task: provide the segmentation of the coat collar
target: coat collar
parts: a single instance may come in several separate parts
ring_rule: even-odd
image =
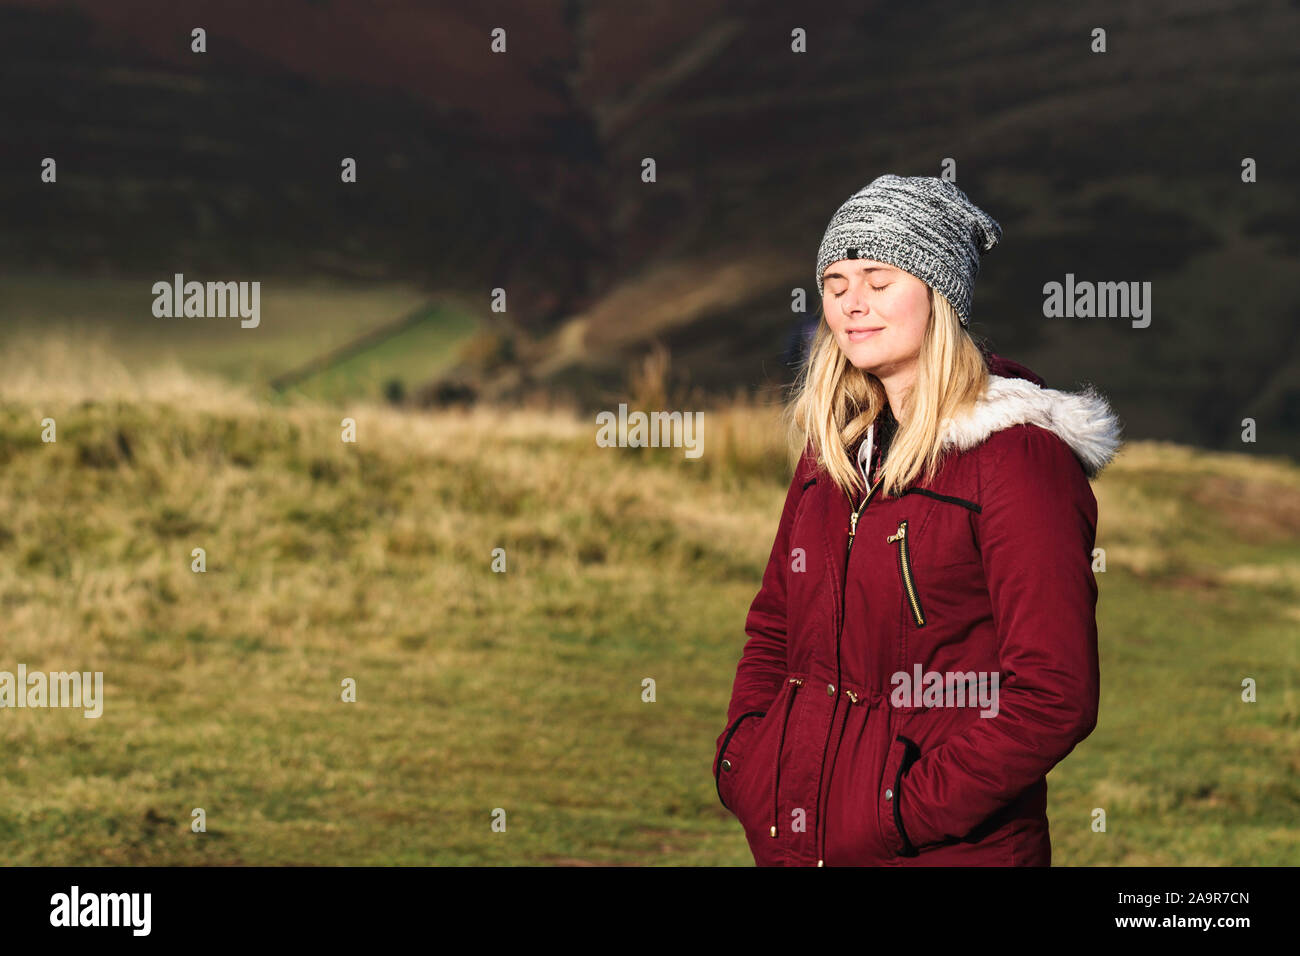
[[[1113,458],[1120,443],[1120,423],[1105,398],[1090,385],[1077,392],[1045,388],[1026,378],[990,374],[987,389],[973,407],[941,423],[944,446],[964,451],[976,446],[998,431],[1020,424],[1038,425],[1054,433],[1069,445],[1079,459],[1088,478],[1094,479]]]

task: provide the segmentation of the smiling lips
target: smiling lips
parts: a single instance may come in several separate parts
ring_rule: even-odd
[[[851,329],[846,330],[847,336],[851,342],[856,342],[863,341],[871,335],[875,333],[883,330],[883,327],[873,327],[875,328]]]

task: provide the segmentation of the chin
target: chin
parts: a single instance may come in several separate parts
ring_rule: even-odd
[[[881,357],[872,349],[861,350],[851,346],[847,349],[843,350],[845,355],[854,367],[864,371],[870,371],[881,364]]]

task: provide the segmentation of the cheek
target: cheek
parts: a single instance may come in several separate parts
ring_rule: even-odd
[[[838,331],[844,322],[843,317],[835,306],[833,297],[828,296],[823,297],[823,306],[822,311],[828,325],[832,331]]]
[[[922,338],[929,321],[930,307],[928,295],[923,292],[918,295],[914,294],[909,299],[904,308],[898,310],[897,318],[906,325],[907,332],[906,337],[919,343]]]

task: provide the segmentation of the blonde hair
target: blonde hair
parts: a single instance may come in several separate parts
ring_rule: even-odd
[[[882,469],[879,495],[898,496],[921,477],[925,483],[932,479],[943,456],[941,422],[973,404],[984,391],[989,375],[983,352],[984,348],[962,324],[948,298],[930,286],[931,315],[920,347],[915,383],[903,400],[904,408],[892,410],[898,423]],[[815,337],[793,387],[793,395],[785,414],[792,449],[804,449],[810,442],[816,462],[847,495],[865,490],[861,474],[848,452],[889,403],[884,387],[878,377],[853,366],[839,347],[822,311]]]

